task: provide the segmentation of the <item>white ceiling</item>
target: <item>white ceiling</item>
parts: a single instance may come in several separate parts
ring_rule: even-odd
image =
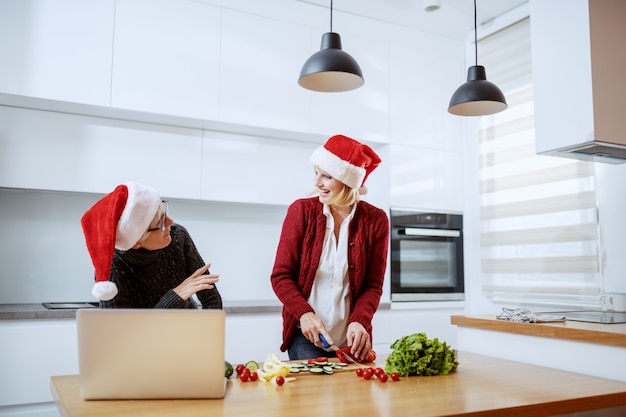
[[[333,10],[343,12],[408,27],[443,36],[459,39],[465,39],[474,29],[474,0],[439,0],[441,7],[437,10],[428,13],[424,9],[425,3],[434,0],[333,0]],[[477,0],[477,21],[479,25],[503,14],[508,11],[528,2],[528,0]],[[330,9],[331,0],[297,0]]]

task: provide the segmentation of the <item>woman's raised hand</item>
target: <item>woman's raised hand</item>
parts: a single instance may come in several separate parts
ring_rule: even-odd
[[[215,283],[219,280],[219,275],[211,274],[205,274],[211,265],[210,262],[194,272],[191,276],[186,279],[178,286],[174,290],[183,300],[187,300],[199,291],[213,288]]]

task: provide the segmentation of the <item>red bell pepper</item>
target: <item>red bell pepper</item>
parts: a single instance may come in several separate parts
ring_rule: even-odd
[[[351,351],[351,346],[347,346],[336,351],[337,357],[341,363],[354,363],[347,358],[352,358],[355,362],[360,363],[365,363],[374,362],[376,358],[376,354],[374,350],[370,350],[365,356],[362,360],[357,358],[351,354],[350,349]]]

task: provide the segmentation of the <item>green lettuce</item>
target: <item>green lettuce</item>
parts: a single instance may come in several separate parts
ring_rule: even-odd
[[[446,342],[441,342],[436,338],[430,340],[425,333],[417,333],[412,335],[404,336],[394,342],[391,346],[393,350],[386,360],[385,373],[398,372],[401,376],[432,375],[446,375],[455,370],[458,366],[456,359],[455,351],[448,346]]]

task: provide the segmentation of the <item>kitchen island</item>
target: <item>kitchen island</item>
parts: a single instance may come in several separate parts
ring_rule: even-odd
[[[79,396],[79,376],[52,376],[50,388],[62,417],[131,416],[139,417],[182,416],[274,417],[287,416],[312,417],[417,416],[424,417],[447,416],[482,416],[533,417],[566,415],[574,412],[584,417],[589,410],[604,410],[605,416],[618,416],[626,413],[626,383],[459,351],[457,358],[460,364],[456,371],[446,376],[406,377],[397,382],[359,379],[352,371],[335,372],[331,375],[302,375],[282,386],[259,382],[242,382],[234,377],[228,380],[225,398],[220,400],[180,400],[84,401]],[[384,356],[378,360],[378,366],[384,366]]]

